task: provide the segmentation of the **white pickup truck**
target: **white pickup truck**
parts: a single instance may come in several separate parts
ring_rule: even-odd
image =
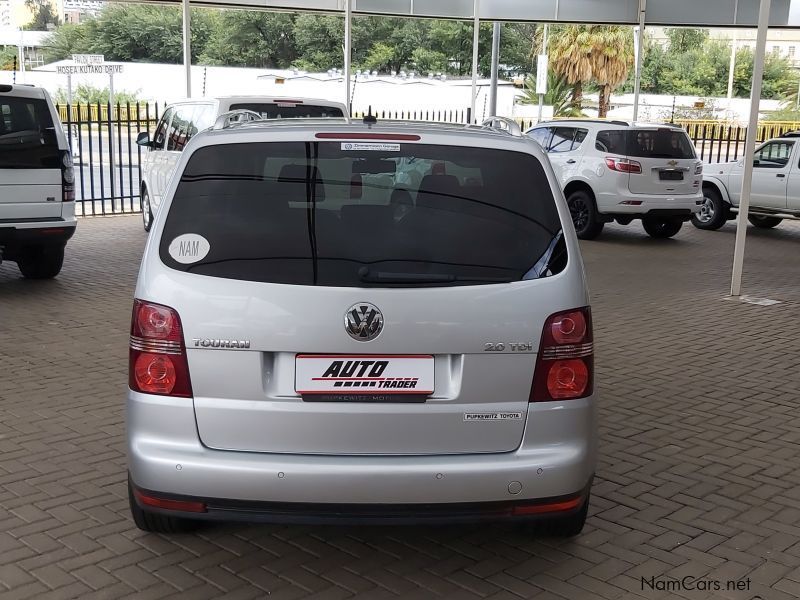
[[[755,226],[761,228],[773,228],[786,219],[800,219],[800,132],[792,132],[778,138],[768,140],[755,150],[749,220]],[[693,225],[701,229],[718,229],[728,220],[734,218],[740,200],[744,160],[708,165],[703,171],[703,189],[704,201],[700,212],[692,218]]]

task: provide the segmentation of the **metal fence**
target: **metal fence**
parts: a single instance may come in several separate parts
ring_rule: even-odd
[[[75,165],[76,183],[76,213],[83,216],[132,213],[141,212],[139,189],[141,177],[140,169],[142,152],[135,140],[139,132],[151,130],[159,118],[159,104],[117,104],[112,107],[107,103],[77,104],[56,106],[69,141]]]
[[[76,180],[76,213],[85,216],[142,212],[139,193],[142,150],[135,142],[139,131],[152,131],[159,117],[159,103],[119,104],[112,107],[107,104],[93,103],[89,104],[56,105],[69,140],[75,162]],[[717,121],[675,121],[689,133],[701,160],[709,163],[736,160],[743,156],[746,143],[746,128],[736,123]],[[470,109],[431,109],[433,110],[377,111],[371,113],[379,119],[433,122],[469,123]],[[755,143],[800,129],[800,122],[760,122]],[[516,119],[524,130],[536,124],[535,119]],[[365,112],[356,112],[353,116],[360,119]]]

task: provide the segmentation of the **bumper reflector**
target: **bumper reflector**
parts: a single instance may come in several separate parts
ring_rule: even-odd
[[[134,496],[139,503],[143,505],[162,509],[186,512],[203,513],[207,512],[206,505],[201,502],[176,500],[160,498],[146,494],[139,490],[134,490]]]
[[[583,498],[579,496],[575,498],[567,500],[552,503],[531,505],[525,505],[515,506],[512,510],[512,515],[517,516],[540,514],[569,511],[579,508],[583,502]]]

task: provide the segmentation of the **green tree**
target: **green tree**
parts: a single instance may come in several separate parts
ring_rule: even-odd
[[[594,49],[591,55],[592,67],[592,79],[600,88],[598,117],[603,118],[607,115],[611,93],[625,81],[634,59],[633,52],[633,42],[630,28],[621,26],[599,26],[592,28],[592,36]]]
[[[24,26],[24,29],[38,31],[44,31],[56,27],[61,23],[52,5],[49,0],[25,0],[25,4],[32,14],[32,20]]]
[[[200,56],[200,62],[206,64],[243,66],[269,68],[288,68],[297,55],[293,33],[294,16],[286,13],[275,13],[263,11],[250,11],[230,10],[219,14]]]
[[[15,67],[18,61],[18,51],[16,47],[12,46],[0,47],[0,70],[14,70]]]
[[[573,100],[579,108],[582,104],[583,92],[583,86],[592,80],[592,63],[591,56],[594,48],[588,26],[568,25],[570,26],[557,26],[552,28],[548,44],[549,66],[573,87]]]
[[[100,88],[87,84],[79,84],[73,91],[72,103],[109,103],[110,93],[109,88]],[[123,90],[115,90],[114,101],[115,104],[135,103],[139,101],[140,89],[135,92],[130,92]],[[66,104],[68,99],[66,90],[60,87],[56,92],[55,97],[55,101],[60,104]]]
[[[692,49],[702,47],[708,38],[709,34],[707,29],[679,27],[673,28],[666,28],[665,33],[669,41],[669,49],[671,52],[684,53]]]
[[[65,23],[47,37],[46,44],[44,51],[45,58],[49,61],[54,61],[66,59],[75,53],[89,53],[91,49],[91,38],[89,35],[90,28],[86,23],[80,24]]]

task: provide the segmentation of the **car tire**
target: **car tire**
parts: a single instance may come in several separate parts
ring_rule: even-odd
[[[598,237],[604,228],[604,222],[599,220],[596,206],[594,201],[590,194],[583,190],[576,190],[569,195],[567,202],[576,232],[579,239],[588,240],[594,239]]]
[[[148,511],[139,506],[134,497],[133,486],[129,476],[128,481],[128,492],[130,511],[136,526],[141,530],[154,533],[179,533],[191,531],[198,527],[199,521],[176,517]]]
[[[53,278],[59,274],[63,264],[65,248],[63,245],[40,245],[22,248],[16,260],[19,269],[23,276],[28,279],[49,279]]]
[[[682,228],[683,222],[677,219],[665,217],[646,216],[642,218],[642,226],[650,236],[657,239],[665,239],[670,238],[677,234]]]
[[[152,226],[153,216],[148,192],[146,187],[143,187],[141,191],[141,197],[140,195],[143,221],[143,227],[146,232],[149,232]]]
[[[768,229],[773,228],[780,224],[783,219],[776,217],[762,216],[754,215],[750,215],[748,219],[752,225],[758,228],[764,229]]]
[[[694,226],[700,229],[707,230],[718,230],[726,223],[730,216],[730,207],[721,197],[718,191],[712,187],[708,186],[703,188],[703,194],[704,198],[700,213],[693,215],[691,220]]]

